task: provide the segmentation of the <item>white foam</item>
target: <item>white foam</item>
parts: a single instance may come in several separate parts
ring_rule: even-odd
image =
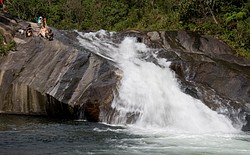
[[[112,104],[113,108],[119,111],[119,116],[113,119],[114,124],[126,124],[128,120],[127,114],[139,114],[138,118],[133,125],[135,127],[147,130],[164,130],[178,132],[207,133],[208,132],[233,132],[237,131],[232,125],[230,120],[228,118],[213,111],[200,101],[182,92],[179,87],[178,83],[173,72],[169,68],[169,63],[164,59],[158,59],[159,66],[151,62],[147,62],[140,59],[140,54],[151,52],[143,43],[137,43],[135,38],[125,38],[123,42],[118,47],[114,46],[105,46],[105,55],[112,58],[118,65],[123,72],[123,76],[121,81],[121,85],[118,89],[119,93],[115,98]],[[95,47],[91,50],[96,50],[96,46],[99,54],[104,54],[98,49],[102,49],[101,44],[105,44],[111,45],[109,40],[105,40],[102,36],[101,39],[92,40],[89,46],[90,48]],[[81,41],[83,46],[86,46],[86,42]]]

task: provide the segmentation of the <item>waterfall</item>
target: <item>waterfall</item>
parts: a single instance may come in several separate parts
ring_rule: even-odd
[[[84,34],[80,33],[78,39],[82,46],[97,54],[107,58],[117,63],[117,65],[122,71],[122,77],[120,85],[118,89],[118,93],[113,101],[112,106],[116,111],[117,115],[111,119],[111,123],[125,125],[130,123],[134,126],[146,129],[152,128],[184,132],[232,132],[237,130],[232,125],[230,120],[226,117],[217,113],[209,108],[199,100],[196,99],[182,92],[175,77],[174,72],[169,69],[170,62],[164,59],[159,59],[153,54],[151,49],[147,48],[143,43],[138,43],[135,38],[126,38],[118,45],[112,42],[109,38],[113,36],[105,31],[98,31],[100,32]],[[157,64],[145,60],[145,55],[154,56],[157,61]],[[134,120],[130,118],[137,118]]]

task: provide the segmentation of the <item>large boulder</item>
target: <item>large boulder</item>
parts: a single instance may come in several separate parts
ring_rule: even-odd
[[[86,119],[90,121],[99,121],[100,108],[106,109],[104,105],[109,105],[112,101],[114,89],[117,81],[115,72],[116,68],[108,61],[79,46],[73,42],[77,34],[74,32],[52,30],[55,34],[55,39],[51,41],[40,39],[36,36],[35,37],[27,38],[23,35],[17,32],[18,28],[26,27],[26,22],[20,22],[17,27],[9,32],[15,34],[13,38],[17,42],[16,51],[10,51],[7,56],[0,57],[0,113],[7,113],[37,115],[46,115],[58,117],[73,118],[79,118]],[[6,26],[2,27],[0,24],[0,28],[6,29]],[[11,21],[12,19],[4,18]]]
[[[172,62],[170,68],[175,71],[177,77],[181,83],[183,91],[201,100],[212,109],[218,112],[229,116],[237,124],[245,121],[244,129],[249,131],[250,126],[247,120],[249,120],[250,106],[250,62],[248,59],[237,57],[233,50],[226,44],[212,37],[191,32],[185,31],[162,31],[158,32],[148,32],[144,40],[150,47],[158,48],[159,50],[158,57],[164,58]],[[245,119],[246,116],[249,119]]]

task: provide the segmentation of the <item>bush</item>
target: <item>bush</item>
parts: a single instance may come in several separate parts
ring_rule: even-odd
[[[4,44],[4,39],[2,35],[0,35],[0,54],[2,55],[6,55],[8,52],[9,51],[14,49],[16,45],[17,44],[13,41],[12,41],[8,44]]]

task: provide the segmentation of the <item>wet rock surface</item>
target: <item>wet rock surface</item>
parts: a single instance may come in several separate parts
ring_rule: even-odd
[[[244,58],[237,57],[232,49],[224,43],[212,37],[185,31],[169,31],[153,32],[147,33],[147,37],[145,41],[150,46],[161,49],[159,52],[158,57],[165,58],[173,63],[171,63],[170,67],[176,73],[176,77],[179,79],[183,91],[188,94],[203,101],[206,105],[220,113],[227,115],[235,122],[239,122],[245,118],[247,113],[249,114],[250,110],[248,105],[250,101],[250,61]],[[245,124],[244,129],[249,131],[249,123]]]

